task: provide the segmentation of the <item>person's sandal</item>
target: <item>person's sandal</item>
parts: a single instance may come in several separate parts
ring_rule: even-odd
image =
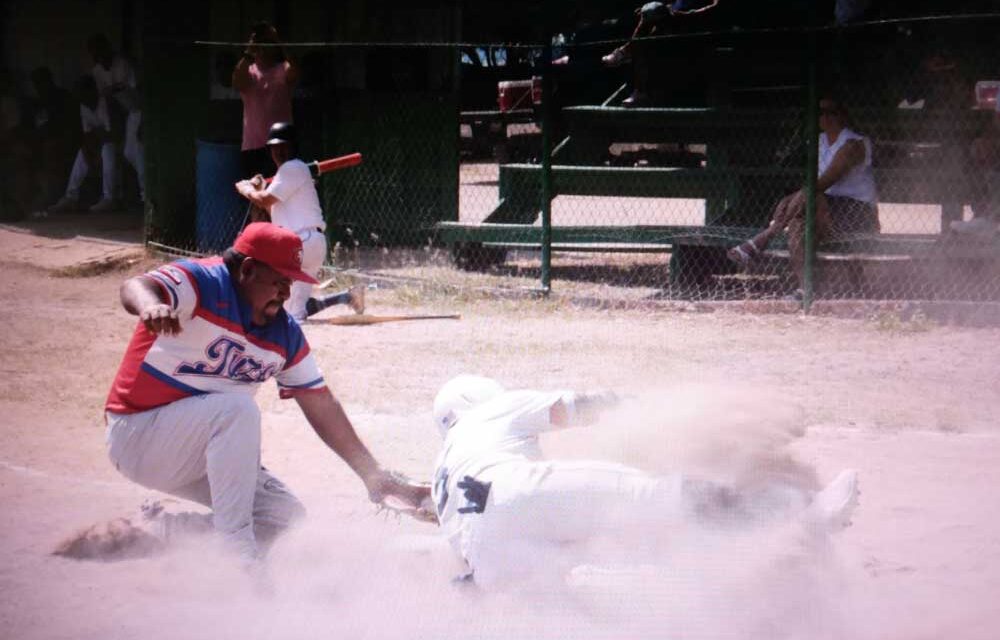
[[[727,257],[736,264],[744,267],[748,266],[758,259],[761,253],[752,240],[748,240],[730,249],[727,253]]]
[[[616,67],[624,65],[631,61],[631,56],[629,44],[625,44],[617,48],[610,53],[602,57],[602,62],[604,66],[611,67]]]

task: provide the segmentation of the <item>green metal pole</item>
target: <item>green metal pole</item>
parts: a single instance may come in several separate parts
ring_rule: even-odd
[[[816,195],[818,156],[818,106],[817,71],[817,33],[812,33],[809,39],[808,52],[808,90],[805,127],[807,148],[805,173],[806,173],[806,197],[803,279],[803,310],[809,312],[814,296],[814,267]]]
[[[552,92],[551,83],[551,58],[552,50],[550,36],[546,30],[546,44],[543,52],[542,69],[542,97],[541,114],[542,136],[541,217],[541,286],[545,296],[551,291],[551,239],[552,235],[551,224],[552,183],[551,174],[551,147],[552,133],[550,104]]]

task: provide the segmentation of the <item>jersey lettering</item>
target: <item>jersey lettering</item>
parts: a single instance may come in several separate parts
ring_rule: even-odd
[[[245,346],[241,343],[223,335],[209,345],[205,351],[209,361],[201,361],[193,363],[184,362],[179,365],[175,371],[175,375],[190,375],[212,377],[225,377],[242,382],[251,383],[264,382],[275,374],[278,367],[274,364],[266,365],[257,359],[245,354]]]
[[[449,497],[447,487],[449,472],[444,466],[438,468],[434,480],[434,493],[438,494],[438,499],[436,505],[436,509],[439,516],[443,514]]]

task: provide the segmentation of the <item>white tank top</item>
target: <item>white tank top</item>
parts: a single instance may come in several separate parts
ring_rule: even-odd
[[[861,140],[865,149],[865,156],[863,162],[855,166],[837,182],[825,191],[826,195],[832,196],[847,197],[870,203],[876,203],[878,199],[874,176],[872,168],[872,146],[869,139],[845,127],[838,136],[836,141],[831,145],[824,131],[819,135],[818,166],[819,175],[823,174],[827,169],[838,151],[850,140]]]

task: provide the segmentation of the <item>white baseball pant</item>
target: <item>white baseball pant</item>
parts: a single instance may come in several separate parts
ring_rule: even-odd
[[[582,545],[594,544],[606,539],[641,538],[643,531],[659,531],[661,536],[669,523],[676,522],[682,509],[681,476],[654,477],[630,467],[596,461],[551,461],[511,465],[499,465],[480,474],[479,480],[493,483],[484,513],[462,515],[472,521],[465,549],[466,558],[474,572],[476,584],[488,588],[528,577],[558,579],[574,565],[581,562]]]
[[[261,416],[253,397],[243,393],[210,393],[182,399],[155,409],[133,414],[107,413],[108,427],[107,445],[111,461],[122,474],[141,485],[211,507],[214,528],[241,557],[250,559],[258,556],[258,537],[262,543],[305,515],[305,509],[295,496],[260,464]]]
[[[113,200],[118,169],[115,146],[110,142],[106,142],[101,146],[102,180],[102,199]],[[93,168],[89,164],[82,150],[78,150],[67,185],[66,196],[74,200],[79,199],[79,193],[84,181]]]
[[[142,115],[140,111],[133,111],[128,114],[126,122],[125,140],[122,154],[135,170],[138,184],[140,199],[145,201],[144,160],[143,144],[139,139],[139,129],[141,125]]]
[[[550,461],[499,465],[480,474],[479,480],[492,483],[486,510],[481,514],[464,514],[472,522],[465,545],[465,556],[474,573],[476,584],[486,588],[527,579],[560,581],[573,566],[589,561],[588,552],[606,560],[613,549],[634,561],[648,561],[662,542],[669,539],[670,532],[697,521],[732,522],[751,522],[787,509],[804,507],[805,497],[796,490],[783,487],[767,487],[741,494],[726,486],[677,473],[658,477],[627,466],[599,461]]]
[[[318,276],[327,254],[328,245],[325,233],[314,227],[296,232],[303,244],[302,270],[309,275]],[[306,319],[306,304],[312,293],[313,285],[295,280],[290,287],[290,295],[284,306],[287,313],[299,321]]]

